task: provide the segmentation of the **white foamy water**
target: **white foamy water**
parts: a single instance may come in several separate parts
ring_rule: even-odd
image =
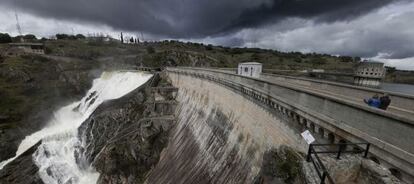
[[[63,107],[54,113],[53,117],[45,128],[28,136],[21,142],[14,158],[11,158],[0,163],[0,169],[15,159],[41,140],[43,141],[33,156],[35,163],[39,168],[39,174],[45,184],[57,184],[66,183],[77,184],[88,184],[95,183],[99,175],[94,169],[89,166],[81,169],[76,162],[75,155],[76,150],[80,148],[81,144],[77,134],[77,129],[94,111],[99,105],[105,101],[119,98],[127,94],[143,84],[150,79],[152,75],[138,72],[104,72],[100,78],[94,80],[92,88],[88,92],[86,96],[79,101]]]

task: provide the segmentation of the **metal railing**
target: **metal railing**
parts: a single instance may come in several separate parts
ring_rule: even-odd
[[[312,162],[313,165],[321,181],[320,184],[326,184],[326,180],[327,178],[330,184],[334,184],[333,178],[329,175],[328,171],[319,157],[318,154],[336,154],[336,159],[340,159],[341,154],[348,153],[358,154],[363,153],[363,157],[366,158],[369,152],[370,144],[371,143],[340,143],[336,144],[310,144],[309,147],[307,157],[307,162]],[[325,149],[330,151],[320,151],[315,149],[315,147],[322,147],[327,148]],[[353,150],[347,150],[348,145],[349,146],[353,146]],[[365,145],[365,149],[361,149],[361,145]]]

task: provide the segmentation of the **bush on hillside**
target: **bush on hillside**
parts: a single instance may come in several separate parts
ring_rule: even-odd
[[[74,35],[62,34],[56,34],[56,39],[61,40],[76,40],[77,38],[78,37]]]
[[[209,45],[205,46],[205,49],[208,50],[213,50],[213,46],[211,44],[207,44]]]
[[[6,34],[0,33],[0,43],[11,43],[12,41],[12,39],[9,34],[5,33]]]
[[[155,51],[154,47],[150,46],[149,45],[146,49],[148,54],[149,53],[150,54],[155,53]]]
[[[81,34],[77,34],[75,37],[77,38],[75,39],[85,39],[86,37],[85,36]]]
[[[25,40],[36,40],[37,39],[35,35],[31,34],[26,34],[28,35],[24,35],[23,38]]]

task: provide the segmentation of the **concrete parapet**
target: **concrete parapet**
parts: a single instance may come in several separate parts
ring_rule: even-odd
[[[356,86],[342,83],[327,81],[318,80],[298,77],[286,76],[271,74],[262,74],[262,79],[275,82],[282,82],[286,84],[291,84],[311,89],[315,91],[319,91],[325,93],[329,93],[334,94],[348,100],[356,101],[361,102],[363,99],[371,97],[376,94],[381,94],[385,93],[389,94],[392,101],[391,104],[387,110],[387,113],[392,113],[411,118],[414,118],[414,100],[414,96],[410,95],[376,89],[359,86]]]

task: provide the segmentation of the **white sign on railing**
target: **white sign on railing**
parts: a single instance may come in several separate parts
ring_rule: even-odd
[[[303,132],[302,131],[301,135],[305,140],[308,144],[310,144],[314,142],[315,140],[315,139],[309,131],[310,130],[307,130]]]

